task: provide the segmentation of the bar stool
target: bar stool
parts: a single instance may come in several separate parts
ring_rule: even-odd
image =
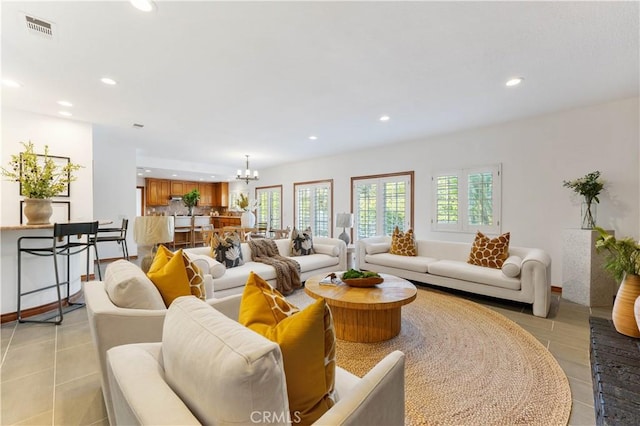
[[[124,218],[122,221],[120,228],[98,228],[98,235],[93,242],[95,243],[95,252],[98,271],[100,277],[101,277],[100,260],[97,249],[97,243],[106,242],[115,242],[121,245],[123,256],[126,260],[130,260],[126,238],[127,238],[128,223],[128,219]]]
[[[18,253],[17,274],[18,279],[17,318],[19,322],[52,323],[58,325],[62,323],[64,313],[83,307],[85,303],[74,303],[70,301],[70,257],[85,251],[87,252],[86,271],[87,281],[89,276],[90,249],[93,245],[95,251],[95,242],[98,229],[98,221],[93,222],[69,223],[55,223],[53,227],[53,236],[24,236],[19,238],[17,242]],[[55,283],[38,289],[22,292],[22,281],[21,277],[22,257],[23,252],[38,256],[53,256]],[[28,320],[22,318],[21,297],[52,288],[57,288],[58,303],[57,313],[41,320]],[[58,268],[58,256],[66,256],[66,281],[60,281],[60,274]],[[50,241],[51,245],[32,247],[26,247],[22,244],[28,241]],[[67,309],[63,309],[63,300],[61,288],[65,283],[67,287],[66,302]],[[59,320],[54,321],[50,320],[59,316]],[[72,240],[73,236],[77,236],[77,240]]]

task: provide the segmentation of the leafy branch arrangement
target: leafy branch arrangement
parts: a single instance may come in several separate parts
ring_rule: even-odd
[[[241,192],[239,199],[236,200],[236,204],[241,210],[246,211],[251,211],[255,210],[258,206],[259,205],[258,200],[253,200],[255,201],[250,202],[248,196],[242,193]]]
[[[27,143],[21,142],[26,151],[16,155],[11,155],[11,159],[9,163],[9,169],[1,168],[2,175],[21,184],[22,188],[22,194],[27,198],[45,199],[53,197],[63,192],[70,182],[76,180],[72,173],[80,169],[82,166],[70,162],[63,166],[58,166],[49,155],[48,144],[44,148],[44,156],[39,156],[34,151],[34,144],[30,141]]]
[[[608,234],[605,230],[599,227],[594,228],[600,235],[595,243],[596,250],[600,252],[606,249],[607,253],[605,257],[604,268],[611,272],[617,282],[621,282],[625,275],[640,275],[640,246],[636,241],[629,237],[621,239],[617,239],[612,235]]]
[[[200,199],[200,194],[199,190],[195,189],[193,189],[193,190],[183,195],[182,198],[183,202],[186,207],[194,207],[196,204]]]

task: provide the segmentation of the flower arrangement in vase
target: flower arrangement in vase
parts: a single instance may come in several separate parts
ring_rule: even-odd
[[[48,145],[44,145],[44,155],[39,155],[34,152],[34,144],[30,141],[20,143],[24,148],[23,152],[11,156],[8,169],[2,167],[1,174],[9,179],[21,183],[21,193],[25,198],[25,207],[24,212],[28,220],[27,225],[48,224],[52,213],[51,202],[50,198],[63,193],[70,183],[76,179],[72,172],[81,169],[80,165],[69,162],[63,166],[57,165],[49,155]]]
[[[254,212],[257,208],[259,204],[257,200],[250,201],[247,195],[241,193],[239,198],[236,201],[236,205],[244,212],[241,216],[241,226],[245,228],[252,228],[255,226],[256,218]]]
[[[592,229],[595,227],[596,223],[595,205],[592,203],[599,203],[599,199],[598,196],[604,187],[604,183],[602,179],[600,179],[600,171],[594,171],[580,178],[569,181],[563,181],[563,186],[572,189],[574,192],[583,197],[582,214],[582,229]]]

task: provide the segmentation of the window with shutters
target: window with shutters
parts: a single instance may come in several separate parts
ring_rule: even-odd
[[[332,223],[332,218],[333,180],[325,180],[321,181],[294,183],[294,224],[297,229],[302,230],[310,227],[314,236],[319,236],[330,237],[333,228]]]
[[[273,229],[282,229],[282,185],[276,185],[278,186],[262,187],[256,188],[256,198],[259,204],[256,213],[256,226],[260,228]]]
[[[396,225],[402,230],[407,230],[413,226],[413,171],[394,174],[358,177],[352,178],[352,194],[354,218],[354,240],[377,235],[391,235]]]
[[[488,233],[500,233],[501,207],[500,199],[501,187],[501,165],[496,165],[469,169],[462,169],[435,173],[432,179],[434,199],[434,211],[432,221],[432,229],[439,231],[472,232],[480,231]]]

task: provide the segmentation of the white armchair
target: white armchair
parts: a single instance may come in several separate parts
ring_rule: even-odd
[[[126,345],[110,349],[107,353],[107,369],[114,416],[110,421],[114,424],[140,425],[151,424],[239,424],[266,423],[265,413],[270,424],[291,424],[286,393],[286,380],[279,346],[210,308],[193,297],[181,297],[172,303],[167,316],[162,343],[146,343]],[[381,361],[361,379],[336,366],[335,390],[336,402],[315,424],[322,425],[404,425],[404,354],[396,350]]]

